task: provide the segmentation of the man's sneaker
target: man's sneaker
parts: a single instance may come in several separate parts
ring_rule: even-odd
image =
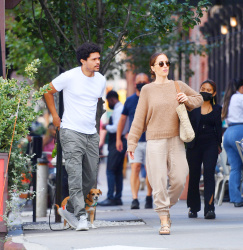
[[[139,203],[138,199],[133,199],[131,206],[131,209],[139,209]]]
[[[152,200],[152,196],[146,196],[146,199],[145,202],[146,200],[145,205],[145,209],[148,209],[153,208]]]
[[[66,220],[72,228],[76,228],[78,224],[78,220],[73,213],[68,212],[66,208],[66,206],[62,206],[64,207],[60,207],[58,210],[58,212],[62,218]]]
[[[87,220],[86,215],[82,215],[81,214],[80,219],[77,226],[76,230],[79,231],[85,231],[89,230],[88,224]]]

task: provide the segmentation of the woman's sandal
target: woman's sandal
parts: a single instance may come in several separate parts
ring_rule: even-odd
[[[172,223],[172,222],[170,218],[170,214],[166,217],[168,217],[168,221],[170,228]]]
[[[170,235],[170,225],[168,224],[162,224],[160,229],[159,232],[160,235]]]
[[[172,222],[170,218],[170,215],[168,215],[167,218],[167,223],[165,224],[161,224],[161,229],[160,227],[159,234],[162,235],[170,235],[170,229]]]

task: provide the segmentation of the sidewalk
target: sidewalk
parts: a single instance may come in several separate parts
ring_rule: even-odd
[[[124,180],[124,189],[122,198],[124,205],[112,207],[97,207],[96,220],[97,229],[91,229],[87,232],[83,231],[68,230],[64,231],[51,231],[48,226],[49,217],[41,218],[37,218],[37,223],[32,223],[32,215],[31,211],[24,211],[21,216],[23,228],[23,234],[16,233],[12,238],[12,242],[20,243],[28,250],[42,250],[46,249],[55,250],[81,249],[98,250],[136,250],[169,249],[243,249],[243,208],[234,208],[233,204],[225,203],[221,206],[216,206],[216,220],[205,220],[203,216],[203,211],[199,211],[199,218],[195,219],[188,219],[187,214],[188,210],[186,206],[186,201],[182,200],[175,206],[171,210],[172,227],[170,236],[162,236],[158,234],[159,226],[159,220],[157,215],[153,209],[144,209],[146,191],[139,191],[140,210],[130,210],[131,200],[131,195],[129,178],[130,176],[130,167],[127,170],[127,176]],[[107,188],[105,172],[106,165],[101,163],[99,173],[98,186],[103,192],[100,201],[106,198]],[[62,224],[53,224],[52,226],[56,228],[62,228]],[[52,211],[51,221],[54,222],[54,216]],[[14,249],[22,249],[20,248],[11,248]]]

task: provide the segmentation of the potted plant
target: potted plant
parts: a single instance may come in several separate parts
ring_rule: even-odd
[[[24,191],[27,187],[22,183],[23,175],[30,178],[28,163],[30,158],[22,153],[19,147],[19,143],[22,138],[26,138],[29,132],[29,128],[31,124],[37,117],[41,113],[34,110],[38,102],[50,85],[46,85],[38,90],[34,90],[32,85],[28,84],[26,80],[20,82],[14,78],[10,79],[5,79],[0,76],[0,149],[0,153],[5,153],[5,161],[10,149],[12,143],[12,151],[8,168],[8,176],[9,198],[14,193]],[[40,63],[40,59],[35,59],[32,63],[28,64],[25,70],[26,72],[26,76],[33,81],[34,76],[37,72],[37,67]],[[4,202],[5,201],[0,201],[0,207]],[[4,181],[0,180],[2,187]],[[14,129],[15,119],[16,121],[15,131]],[[2,195],[0,192],[0,200]],[[13,141],[11,140],[13,135]],[[17,121],[16,119],[17,114]]]

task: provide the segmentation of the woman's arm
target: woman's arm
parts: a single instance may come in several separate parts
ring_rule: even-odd
[[[222,107],[220,105],[216,105],[218,106],[215,106],[215,124],[217,136],[218,143],[219,149],[219,154],[222,150],[222,145],[221,147],[222,141],[222,122],[221,117]]]
[[[186,106],[188,111],[190,111],[201,106],[203,104],[203,100],[202,96],[190,87],[185,83],[181,81],[178,81],[180,87],[182,92],[188,97],[188,100],[185,102],[184,102]]]

